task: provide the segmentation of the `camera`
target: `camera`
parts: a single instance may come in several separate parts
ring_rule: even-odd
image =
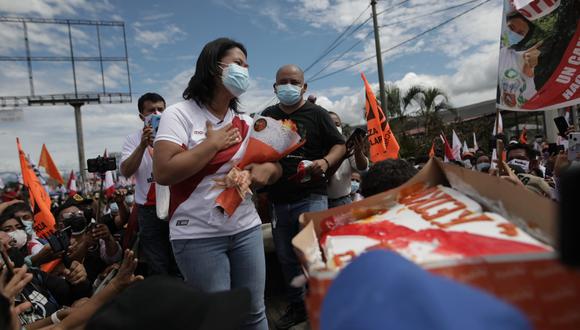
[[[568,160],[572,162],[578,160],[577,155],[580,150],[580,132],[574,132],[569,134],[568,139]]]
[[[116,159],[113,157],[103,157],[99,156],[99,157],[87,160],[87,167],[89,173],[105,173],[108,171],[112,171],[116,170]]]

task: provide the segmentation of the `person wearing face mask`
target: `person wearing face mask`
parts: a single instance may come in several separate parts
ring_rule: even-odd
[[[368,160],[364,154],[364,137],[361,135],[357,135],[354,139],[354,145],[351,156],[341,162],[340,166],[336,170],[329,180],[327,189],[328,193],[328,207],[332,208],[343,205],[350,204],[352,201],[352,194],[359,190],[352,191],[352,186],[357,184],[357,182],[350,179],[354,169],[360,171],[364,171],[368,169]],[[342,123],[340,118],[335,112],[329,112],[331,118],[334,122],[340,134],[343,134],[342,129]]]
[[[87,279],[87,274],[83,265],[77,261],[73,261],[68,268],[63,269],[60,277],[40,270],[35,259],[30,260],[27,247],[27,235],[24,230],[21,221],[10,214],[3,213],[0,217],[0,232],[4,235],[0,235],[0,243],[6,248],[8,256],[16,269],[27,265],[27,272],[32,274],[32,279],[15,298],[16,305],[27,300],[32,306],[19,316],[21,324],[31,329],[39,329],[51,324],[49,317],[54,313],[59,320],[69,314],[60,309],[65,306],[71,306],[76,300],[91,296],[91,286]]]
[[[489,157],[486,155],[481,155],[477,158],[476,163],[476,170],[480,172],[488,173],[491,166],[491,162]]]
[[[215,201],[224,188],[216,186],[216,179],[223,179],[242,158],[246,150],[253,118],[238,111],[238,97],[248,89],[250,83],[246,48],[240,43],[227,38],[219,38],[205,45],[198,58],[195,72],[183,94],[185,100],[169,107],[163,115],[155,142],[153,171],[157,182],[170,187],[170,204],[168,214],[172,247],[177,263],[188,285],[196,289],[207,292],[222,291],[244,287],[251,291],[251,308],[243,329],[268,329],[264,301],[265,279],[265,259],[260,219],[250,196],[246,196],[232,215],[228,216],[217,205]],[[243,191],[250,186],[264,186],[275,182],[281,175],[280,165],[276,163],[250,164],[240,171],[239,183]]]
[[[360,201],[361,200],[365,198],[360,194],[361,177],[361,175],[359,172],[353,171],[351,175],[351,197],[354,202]]]
[[[153,148],[154,128],[149,125],[151,117],[161,114],[165,110],[166,104],[162,96],[155,93],[146,93],[139,98],[138,103],[139,117],[144,123],[144,128],[127,137],[123,146],[120,168],[121,174],[127,178],[134,176],[136,181],[135,190],[135,201],[137,207],[139,227],[140,249],[142,259],[149,267],[149,274],[177,275],[178,272],[169,241],[169,223],[157,217],[155,193],[155,178],[153,174]]]
[[[56,227],[59,231],[66,228],[70,228],[70,244],[66,252],[69,259],[78,261],[83,263],[86,268],[89,280],[93,282],[103,270],[113,263],[120,261],[122,254],[122,250],[119,244],[114,238],[106,225],[101,223],[96,225],[88,220],[83,208],[93,202],[78,195],[73,195],[66,200],[55,213]]]
[[[282,178],[269,189],[269,195],[273,203],[272,229],[277,255],[282,265],[287,291],[289,306],[286,313],[274,324],[280,329],[286,329],[305,320],[306,314],[303,299],[305,291],[303,287],[297,288],[289,285],[294,278],[302,275],[302,270],[291,243],[292,238],[299,232],[298,216],[305,212],[319,211],[328,209],[327,171],[342,161],[346,151],[344,138],[337,129],[327,110],[309,101],[304,100],[304,95],[307,90],[303,70],[295,65],[284,65],[278,69],[273,87],[279,103],[264,110],[263,115],[279,120],[291,120],[297,127],[298,133],[306,141],[304,145],[280,161],[283,168]],[[298,165],[304,161],[311,162],[309,169],[311,180],[297,179]]]
[[[23,202],[18,202],[6,208],[2,214],[17,220],[21,224],[23,229],[26,234],[27,241],[26,245],[28,258],[31,260],[30,264],[37,266],[54,259],[58,257],[53,255],[50,245],[46,244],[46,241],[38,238],[33,228],[33,215],[29,205]]]

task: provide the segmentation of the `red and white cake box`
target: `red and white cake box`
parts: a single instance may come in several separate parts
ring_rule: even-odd
[[[415,176],[402,186],[355,203],[325,211],[302,214],[300,219],[303,229],[292,241],[308,277],[309,289],[306,301],[312,328],[318,329],[320,310],[324,296],[332,281],[346,264],[365,250],[379,248],[394,250],[429,271],[483,289],[520,308],[529,318],[537,329],[580,329],[580,274],[561,266],[553,249],[557,223],[557,204],[504,179],[446,164],[433,159]]]

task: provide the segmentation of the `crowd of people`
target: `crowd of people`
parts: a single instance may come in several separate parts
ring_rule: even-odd
[[[287,293],[287,311],[274,323],[278,329],[287,329],[308,319],[303,298],[307,288],[297,280],[303,273],[291,242],[300,229],[298,218],[304,212],[320,211],[354,202],[401,185],[416,174],[429,159],[392,159],[370,164],[364,135],[356,137],[347,145],[340,116],[316,104],[316,98],[304,99],[308,89],[302,69],[295,65],[282,65],[276,73],[273,89],[280,103],[262,110],[260,115],[293,122],[305,143],[293,153],[277,162],[248,165],[239,184],[267,196],[268,203],[258,203],[258,199],[247,196],[230,217],[214,205],[220,190],[215,188],[215,180],[226,176],[245,153],[253,117],[238,111],[238,98],[249,87],[248,52],[243,44],[222,37],[206,44],[197,60],[196,69],[183,93],[184,101],[168,106],[160,94],[146,93],[137,102],[138,117],[145,123],[143,128],[127,136],[122,148],[120,174],[127,178],[134,177],[135,186],[119,187],[112,196],[89,190],[74,195],[64,191],[54,201],[52,212],[56,220],[55,233],[49,237],[38,237],[33,226],[36,214],[22,185],[17,183],[8,185],[3,193],[0,208],[0,239],[5,255],[0,283],[0,329],[135,329],[154,328],[177,329],[268,329],[264,300],[266,265],[260,214],[266,214],[271,223],[277,258],[281,266]],[[558,178],[564,168],[571,165],[564,154],[551,152],[549,145],[539,138],[532,146],[514,141],[507,143],[506,161],[495,161],[484,150],[466,151],[456,164],[476,171],[502,175],[547,198],[558,199]],[[166,217],[159,215],[155,185],[169,186],[170,200]],[[307,178],[295,179],[303,161],[309,161]],[[160,116],[159,127],[149,125],[151,116]]]

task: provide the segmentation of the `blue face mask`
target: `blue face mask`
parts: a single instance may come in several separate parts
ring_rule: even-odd
[[[281,103],[288,106],[296,104],[300,101],[302,96],[301,93],[302,87],[290,84],[283,85],[276,85],[276,94]]]
[[[510,45],[514,45],[518,43],[525,38],[521,35],[511,31],[508,31],[508,35],[509,43]]]
[[[35,233],[33,227],[33,221],[27,220],[22,220],[22,222],[25,228],[24,229],[28,235],[33,236],[34,236]]]
[[[360,186],[360,182],[352,180],[351,181],[351,194],[354,193],[355,193],[359,190]]]
[[[476,167],[477,171],[481,172],[485,172],[488,171],[491,165],[490,163],[480,163],[476,165]]]
[[[248,90],[249,86],[249,73],[248,69],[239,65],[235,63],[231,63],[223,69],[222,76],[222,82],[226,88],[230,93],[236,97],[238,97]]]

